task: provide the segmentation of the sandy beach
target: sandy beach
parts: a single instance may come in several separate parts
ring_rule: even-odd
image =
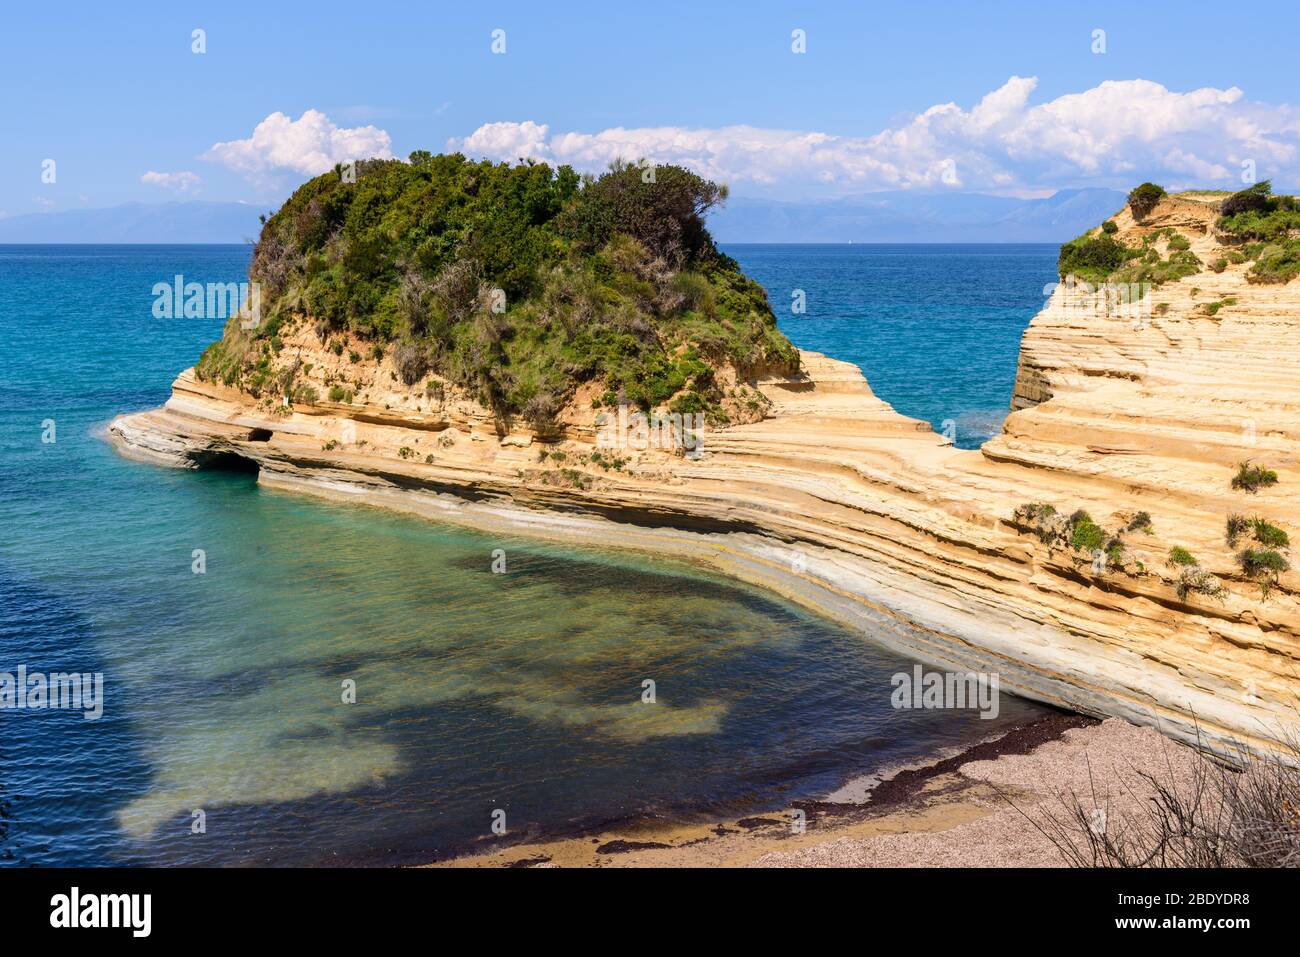
[[[1192,749],[1162,736],[1158,731],[1113,718],[1103,721],[1072,715],[1052,715],[952,757],[894,774],[859,801],[796,802],[790,807],[745,817],[688,822],[642,821],[559,839],[494,847],[428,865],[447,867],[1008,867],[1059,867],[1067,863],[1050,838],[1052,820],[1065,823],[1075,795],[1084,807],[1100,812],[1112,826],[1139,819],[1151,788],[1138,772],[1145,770],[1173,783],[1186,782],[1195,762],[1206,760]],[[806,827],[795,826],[800,811]]]

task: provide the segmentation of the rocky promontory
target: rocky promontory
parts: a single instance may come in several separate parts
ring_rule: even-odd
[[[1079,262],[1024,333],[1011,413],[1001,433],[979,450],[963,450],[876,397],[856,367],[816,353],[786,353],[767,320],[746,304],[748,326],[728,313],[751,289],[685,231],[656,256],[615,236],[600,236],[596,279],[619,292],[617,334],[648,339],[630,302],[673,324],[658,333],[668,367],[640,347],[624,349],[619,382],[572,356],[576,336],[551,339],[588,300],[548,270],[571,268],[570,249],[539,268],[545,292],[525,292],[530,322],[494,341],[490,279],[474,283],[472,328],[451,332],[446,353],[411,357],[429,338],[383,336],[373,325],[321,319],[318,310],[338,308],[328,286],[294,284],[283,248],[261,250],[262,268],[284,269],[273,336],[229,332],[219,354],[178,375],[165,407],[116,418],[109,433],[122,454],[187,469],[253,462],[266,486],[378,505],[491,529],[673,554],[759,584],[861,629],[875,640],[936,665],[1000,674],[1003,688],[1074,710],[1129,719],[1226,753],[1240,746],[1268,750],[1296,727],[1300,610],[1287,557],[1300,499],[1300,284],[1260,271],[1274,253],[1222,212],[1223,196],[1162,196],[1127,207],[1063,253],[1063,269]],[[302,255],[302,275],[320,276],[359,251],[343,244],[325,200],[313,214],[310,200],[292,209],[305,233],[274,233],[289,247],[315,229],[323,241]],[[483,364],[520,355],[534,325],[563,368],[523,370],[546,385],[495,375]],[[427,289],[407,278],[393,296],[446,296],[446,264]],[[667,383],[654,394],[631,394],[644,369],[658,369]],[[699,442],[683,441],[682,417],[698,416]],[[1113,288],[1135,284],[1142,290],[1131,302]],[[449,318],[433,308],[429,329]]]

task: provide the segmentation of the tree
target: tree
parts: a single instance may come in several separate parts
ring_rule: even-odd
[[[1155,207],[1161,198],[1167,195],[1163,188],[1151,182],[1145,182],[1131,191],[1128,197],[1128,205],[1135,219],[1140,220],[1146,217]]]
[[[655,256],[678,268],[714,251],[704,223],[706,213],[726,200],[728,189],[679,166],[653,166],[616,161],[607,173],[586,185],[568,219],[568,230],[579,243],[590,250],[601,247],[615,234],[626,234],[638,240]]]
[[[1221,214],[1226,217],[1234,216],[1239,213],[1252,211],[1267,212],[1271,210],[1273,205],[1273,200],[1271,196],[1271,181],[1264,180],[1234,194],[1223,201],[1220,210]]]

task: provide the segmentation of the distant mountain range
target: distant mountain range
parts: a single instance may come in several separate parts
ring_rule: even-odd
[[[796,203],[736,197],[709,218],[709,229],[719,242],[743,243],[886,242],[1064,242],[1095,226],[1119,210],[1126,202],[1126,194],[1118,190],[1088,188],[1061,190],[1049,197],[1029,200],[975,193],[920,193],[903,191],[866,194],[830,201]]]
[[[1117,190],[1092,188],[1062,190],[1047,198],[1027,200],[974,193],[920,193],[903,191],[865,194],[832,201],[792,202],[736,197],[709,217],[709,227],[716,239],[722,243],[913,242],[1063,242],[1095,226],[1123,206],[1127,195]],[[0,219],[0,243],[240,243],[257,238],[260,231],[259,214],[272,211],[265,207],[229,202],[178,201],[154,204],[135,202],[109,208],[30,214]]]
[[[21,215],[0,219],[0,243],[64,244],[239,243],[256,239],[260,232],[259,214],[272,211],[265,207],[229,202],[179,201],[160,203],[133,202],[113,207]]]

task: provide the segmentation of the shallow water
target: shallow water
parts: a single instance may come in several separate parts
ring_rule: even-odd
[[[1004,694],[996,721],[969,712],[892,709],[890,676],[912,665],[855,634],[763,593],[661,561],[469,533],[362,507],[336,505],[260,489],[250,474],[177,472],[122,460],[102,440],[102,427],[115,413],[161,404],[171,378],[220,333],[221,320],[155,320],[150,313],[152,285],[181,272],[189,281],[237,281],[247,268],[246,247],[0,247],[0,670],[103,673],[104,717],[92,722],[69,710],[0,710],[0,861],[13,864],[280,864],[395,863],[427,859],[490,840],[494,811],[503,810],[509,837],[554,833],[632,815],[748,810],[824,793],[855,772],[896,764],[984,738],[1042,710]],[[492,573],[493,550],[504,549],[506,572]],[[205,573],[193,572],[194,549],[204,551]],[[655,703],[642,702],[645,681],[654,681]],[[345,682],[355,682],[355,703],[344,703]],[[192,833],[196,811],[202,811],[206,832]]]

